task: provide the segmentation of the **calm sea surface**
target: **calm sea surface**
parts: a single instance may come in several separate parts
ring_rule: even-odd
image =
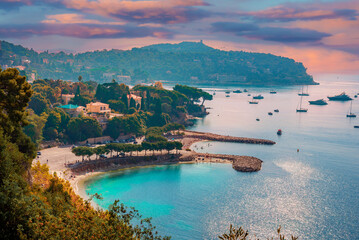
[[[346,91],[352,97],[359,92],[359,77],[343,77],[323,76],[315,79],[322,84],[318,86],[309,86],[310,97],[303,97],[303,107],[308,108],[308,113],[296,113],[296,108],[300,100],[298,95],[299,87],[265,88],[246,87],[252,95],[261,94],[265,97],[258,105],[251,105],[247,102],[252,98],[245,93],[237,94],[231,93],[229,98],[225,97],[224,90],[229,89],[234,90],[241,87],[218,87],[213,101],[206,102],[210,114],[195,124],[191,129],[228,135],[264,138],[276,141],[277,145],[271,146],[210,142],[197,143],[191,147],[200,152],[247,155],[258,157],[264,161],[261,171],[256,173],[242,173],[234,171],[229,164],[189,164],[141,168],[104,174],[90,180],[86,186],[86,191],[91,194],[96,193],[102,194],[105,199],[97,202],[101,207],[106,208],[116,199],[136,208],[146,217],[152,216],[154,223],[162,235],[170,235],[175,239],[215,239],[220,234],[225,232],[231,223],[237,226],[242,226],[258,237],[274,236],[276,228],[281,225],[284,233],[292,233],[303,239],[359,239],[359,129],[353,129],[354,124],[359,126],[359,98],[353,101],[353,111],[358,115],[356,119],[345,118],[351,104],[347,102],[331,102],[326,106],[308,106],[308,100],[315,100]],[[278,128],[283,130],[283,136],[275,135]],[[281,112],[267,115],[277,108]],[[269,90],[277,90],[277,94],[269,94]],[[213,92],[214,88],[206,88],[209,92]]]

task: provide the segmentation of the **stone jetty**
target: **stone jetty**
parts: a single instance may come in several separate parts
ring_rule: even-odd
[[[193,131],[185,130],[187,131],[183,131],[183,135],[180,137],[184,140],[183,141],[184,148],[189,148],[194,142],[203,141],[211,141],[230,142],[241,143],[252,144],[256,144],[273,145],[277,143],[275,142],[270,140],[253,138],[241,137],[228,136],[210,133],[208,133]]]

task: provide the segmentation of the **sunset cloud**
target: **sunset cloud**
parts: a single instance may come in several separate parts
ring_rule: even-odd
[[[308,9],[302,8],[297,8],[285,6],[279,6],[271,8],[262,11],[243,13],[241,15],[248,16],[252,16],[255,20],[270,21],[307,21],[311,20],[334,19],[339,19],[341,18],[351,20],[356,20],[359,15],[358,11],[354,9],[332,9],[328,10],[324,9],[313,9],[309,7]]]
[[[170,23],[168,24],[183,23],[204,18],[210,16],[209,12],[202,9],[194,8],[197,6],[208,6],[208,4],[201,0],[169,0],[147,1],[124,1],[102,0],[88,1],[90,0],[64,0],[63,4],[68,8],[88,12],[102,16],[128,20],[139,22]]]
[[[226,32],[252,39],[264,40],[265,41],[271,41],[285,43],[313,42],[317,42],[323,39],[332,35],[325,33],[313,30],[298,28],[291,28],[269,27],[260,27],[254,24],[241,23],[231,22],[217,22],[212,24],[212,28],[214,32]]]
[[[47,24],[27,25],[17,26],[13,25],[7,26],[0,26],[0,37],[5,38],[25,38],[33,36],[40,36],[55,35],[72,37],[81,38],[86,38],[90,39],[95,38],[133,38],[153,36],[157,37],[172,38],[173,32],[160,28],[139,27],[130,25],[114,25],[110,26],[101,24],[59,24]]]
[[[122,25],[126,23],[124,22],[102,22],[98,20],[92,19],[85,19],[83,15],[79,14],[72,13],[70,14],[61,14],[51,15],[47,15],[45,20],[42,21],[42,23],[51,24],[103,24],[118,25]]]

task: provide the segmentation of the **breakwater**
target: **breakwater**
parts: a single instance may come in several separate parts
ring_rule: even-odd
[[[105,159],[89,160],[68,165],[67,167],[71,170],[73,174],[80,174],[92,172],[103,171],[103,172],[111,170],[141,166],[158,165],[165,164],[188,163],[208,162],[227,163],[231,163],[235,170],[243,172],[253,172],[261,170],[262,161],[257,158],[246,156],[229,155],[219,154],[208,154],[182,151],[178,154],[171,154],[139,156],[114,157]]]
[[[182,132],[184,132],[183,138],[194,138],[202,140],[214,141],[227,142],[248,143],[246,144],[258,144],[273,145],[277,143],[271,140],[254,138],[240,137],[228,136],[210,133],[207,133],[187,130]]]

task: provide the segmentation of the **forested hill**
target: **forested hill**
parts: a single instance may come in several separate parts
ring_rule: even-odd
[[[76,80],[80,74],[84,80],[93,80],[99,82],[107,82],[113,79],[129,84],[134,84],[140,82],[149,82],[160,80],[183,84],[212,84],[233,85],[237,84],[256,85],[280,85],[315,84],[312,77],[306,73],[306,69],[302,64],[291,59],[270,54],[243,52],[245,51],[223,51],[209,47],[201,42],[184,42],[177,44],[158,44],[130,50],[107,50],[88,52],[76,54],[67,54],[63,52],[55,53],[44,52],[38,53],[32,50],[3,41],[1,41],[0,56],[0,64],[2,68],[11,67],[25,68],[24,72],[28,78],[46,78],[70,80]]]
[[[221,51],[205,45],[202,41],[199,42],[183,42],[176,44],[171,44],[167,43],[163,44],[156,44],[143,47],[141,48],[144,49],[150,49],[157,50],[163,52],[170,52],[197,53],[208,53]]]

